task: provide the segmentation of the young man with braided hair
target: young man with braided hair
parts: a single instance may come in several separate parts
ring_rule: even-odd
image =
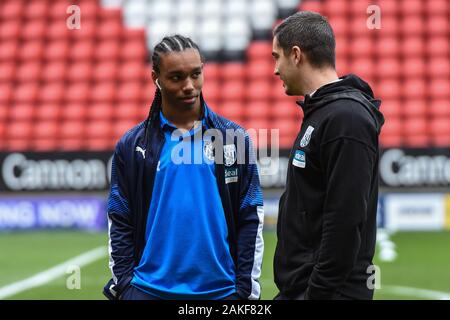
[[[137,300],[182,299],[260,299],[260,287],[258,282],[261,270],[263,243],[262,238],[263,206],[258,174],[250,139],[240,127],[210,110],[202,97],[203,75],[203,60],[198,46],[190,39],[179,35],[166,37],[154,48],[152,58],[153,67],[152,78],[157,87],[148,118],[125,134],[117,144],[112,162],[111,188],[108,204],[110,266],[113,277],[104,288],[104,294],[111,299]],[[216,130],[215,140],[194,139],[210,130]],[[190,160],[201,154],[202,161],[179,161],[179,157]],[[230,139],[230,130],[237,133]],[[243,148],[237,144],[243,140]]]

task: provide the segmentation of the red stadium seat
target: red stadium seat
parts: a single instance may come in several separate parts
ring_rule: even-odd
[[[25,151],[29,151],[31,147],[31,141],[29,137],[25,138],[11,138],[5,141],[5,150],[10,151],[10,152],[15,151],[15,152],[20,151],[24,152]]]
[[[59,148],[60,149],[64,151],[76,151],[83,150],[85,146],[85,139],[81,137],[75,137],[71,138],[64,138],[60,140],[58,144]]]
[[[397,16],[389,15],[383,15],[383,10],[381,10],[381,29],[377,30],[382,37],[395,37],[399,34],[400,28],[400,22],[398,17]]]
[[[29,62],[25,62],[21,64],[18,68],[16,72],[16,80],[20,82],[39,82],[42,73],[41,71],[42,69],[40,61],[33,61]]]
[[[75,62],[69,66],[67,74],[68,78],[71,82],[89,82],[90,79],[91,81],[92,75],[93,70],[92,72],[93,67],[91,62],[89,61],[83,61],[79,62]]]
[[[246,67],[247,67],[247,78],[250,80],[264,80],[273,75],[275,66],[273,62],[273,61],[266,59],[262,60],[254,60],[249,62]]]
[[[398,118],[401,114],[402,110],[404,109],[404,105],[397,99],[387,99],[382,101],[380,108],[381,111],[385,117],[390,119],[393,118]]]
[[[118,76],[118,65],[116,61],[110,61],[102,62],[100,61],[93,69],[93,77],[95,81],[114,81]]]
[[[9,123],[7,127],[7,135],[9,139],[28,139],[31,137],[32,133],[32,122],[26,121],[14,121],[10,123]]]
[[[120,85],[118,89],[117,95],[117,99],[121,102],[133,102],[140,103],[143,99],[144,93],[144,89],[145,89],[140,82],[136,81],[132,82],[128,82]]]
[[[244,114],[244,110],[245,106],[239,101],[228,101],[221,104],[219,110],[219,114],[220,114],[224,117],[230,119],[242,119]]]
[[[425,77],[427,68],[425,59],[422,57],[408,57],[403,60],[401,71],[404,78],[420,78]]]
[[[80,41],[80,40],[95,39],[97,36],[97,31],[99,27],[96,20],[82,20],[84,19],[80,20],[81,24],[79,29],[75,28],[76,29],[70,29],[70,33],[73,38],[74,39]]]
[[[22,60],[38,60],[42,59],[43,54],[44,50],[44,42],[38,40],[34,40],[32,41],[28,41],[23,43],[23,44],[19,49],[19,58]]]
[[[404,71],[404,68],[401,68],[399,59],[392,57],[386,57],[386,58],[378,60],[378,63],[375,63],[374,69],[374,73],[375,73],[378,79],[388,79],[390,78],[395,79],[399,77],[401,73],[401,71]]]
[[[13,81],[15,77],[16,69],[15,64],[10,62],[0,62],[0,82],[11,82]]]
[[[403,136],[398,134],[394,135],[384,135],[382,130],[380,137],[380,142],[381,146],[385,148],[392,147],[398,147],[403,144]]]
[[[349,67],[350,71],[353,73],[357,74],[362,78],[369,82],[371,82],[371,80],[374,75],[374,69],[375,67],[373,59],[362,57],[364,58],[357,58],[354,60],[350,62]]]
[[[98,27],[98,35],[97,33],[98,38],[107,40],[108,39],[121,39],[122,35],[123,26],[121,20],[107,20],[101,22]]]
[[[119,71],[119,76],[121,80],[126,82],[129,81],[138,81],[142,80],[145,76],[150,77],[151,74],[145,74],[147,70],[146,68],[147,66],[142,62],[137,62],[132,61],[130,62],[126,62],[121,64]]]
[[[13,94],[14,92],[12,84],[7,82],[3,83],[0,82],[0,106],[2,105],[6,105],[10,102],[13,97]]]
[[[53,1],[55,2],[48,8],[50,9],[49,13],[51,18],[55,20],[65,19],[63,20],[65,24],[65,20],[69,15],[67,12],[68,7],[73,4],[71,1]]]
[[[256,100],[255,102],[250,101],[250,102],[245,104],[244,110],[245,114],[248,119],[268,119],[270,115],[271,111],[270,104],[266,101],[261,101],[257,102]]]
[[[7,105],[0,104],[0,122],[2,122],[6,120],[8,116],[10,108],[10,106],[5,106]]]
[[[16,19],[22,16],[22,15],[24,11],[25,4],[21,1],[17,1],[9,0],[10,1],[5,1],[1,4],[2,6],[0,12],[0,17],[5,20]]]
[[[428,104],[426,100],[410,99],[412,100],[406,100],[402,102],[402,106],[403,114],[404,115],[408,117],[424,117],[424,119],[427,115]]]
[[[434,35],[447,36],[448,39],[449,25],[449,21],[448,13],[443,12],[439,14],[434,14],[433,16],[429,16],[427,21],[426,24],[426,28],[425,28],[428,35]]]
[[[62,118],[72,122],[75,121],[81,122],[85,120],[87,117],[87,106],[84,104],[80,102],[73,102],[65,105],[64,106],[61,110],[61,114]]]
[[[18,18],[13,20],[5,20],[1,22],[0,35],[0,39],[1,41],[14,40],[19,38],[20,36],[21,31],[22,27],[21,22]]]
[[[437,147],[441,147],[448,148],[448,147],[450,144],[450,134],[440,134],[436,135],[432,135],[430,138],[431,145]]]
[[[394,36],[383,36],[379,41],[376,46],[375,49],[377,56],[382,58],[389,57],[396,57],[400,52],[400,47],[398,38]]]
[[[398,117],[389,117],[385,116],[385,122],[381,131],[381,134],[386,136],[401,135],[403,134],[403,121]]]
[[[430,104],[429,111],[431,115],[437,117],[444,116],[450,116],[450,110],[449,103],[447,99],[435,99],[437,100],[432,100]]]
[[[323,6],[322,1],[301,1],[299,7],[300,10],[305,11],[312,11],[320,13],[323,12]]]
[[[65,99],[68,103],[75,102],[82,103],[86,102],[89,98],[90,93],[91,89],[90,85],[86,82],[79,82],[71,84],[66,88],[65,93]]]
[[[97,84],[92,88],[90,97],[92,101],[99,102],[113,102],[116,98],[117,94],[117,87],[115,83],[113,82],[102,82]],[[123,91],[124,90],[120,89],[119,88],[119,96]],[[123,85],[125,86],[121,86],[121,87],[125,87],[128,85]]]
[[[65,60],[69,55],[69,42],[65,40],[56,40],[50,42],[46,45],[45,54],[44,52],[45,58],[48,62],[53,62],[56,60]],[[70,46],[70,53],[72,49]]]
[[[259,81],[255,81],[249,82],[249,83],[246,90],[246,96],[249,101],[264,100],[269,99],[271,95],[272,85],[271,87],[271,82],[266,80],[257,80]]]
[[[85,131],[85,123],[81,121],[65,121],[60,124],[60,135],[62,139],[69,139],[67,138],[75,139],[79,139],[84,137]]]
[[[426,46],[426,54],[432,58],[437,57],[442,57],[447,58],[448,54],[450,51],[450,45],[448,39],[444,36],[431,36],[427,39]]]
[[[94,51],[97,50],[97,45],[94,46],[94,42],[90,39],[86,39],[88,40],[73,41],[73,45],[70,47],[70,51],[69,56],[72,60],[77,61],[86,60],[93,61]]]
[[[272,109],[271,107],[271,112],[272,116],[276,119],[280,119],[289,118],[291,119],[297,117],[302,114],[300,106],[290,101],[279,101],[281,102],[276,102],[274,103]]]
[[[400,13],[400,6],[398,5],[398,1],[386,0],[379,0],[377,4],[381,9],[382,14],[388,16],[394,16]]]
[[[404,98],[409,98],[422,99],[426,97],[427,95],[426,83],[425,79],[421,78],[413,78],[409,79],[406,79],[402,85],[401,96]]]
[[[350,24],[347,17],[343,15],[333,15],[329,17],[329,22],[333,29],[336,39],[339,38],[345,37],[349,36]],[[337,40],[335,44],[338,44]]]
[[[68,65],[63,61],[57,61],[55,62],[50,62],[43,67],[42,72],[42,79],[47,82],[60,81],[64,81],[66,78],[66,74],[68,71]]]
[[[145,115],[146,117],[149,110],[149,108],[145,108],[140,106],[135,103],[131,103],[123,102],[125,103],[121,103],[116,106],[112,108],[112,114],[115,119],[120,120],[129,120],[133,121],[137,120],[141,118],[141,112],[145,110]]]
[[[45,138],[49,139],[51,138],[55,139],[58,135],[59,131],[59,127],[57,123],[58,122],[50,121],[41,121],[34,123],[33,130],[33,138],[37,138],[40,139]]]
[[[35,114],[38,119],[45,120],[49,120],[56,121],[59,119],[61,112],[61,108],[59,104],[53,103],[45,103],[47,104],[42,104],[36,108],[36,112]]]
[[[24,8],[24,11],[26,19],[31,20],[37,20],[46,21],[48,17],[49,8],[49,4],[47,1],[43,0],[34,0],[29,3],[28,2]]]
[[[207,103],[212,100],[216,101],[219,99],[221,90],[222,89],[220,84],[219,81],[213,80],[212,79],[208,81],[205,81],[202,90],[203,95]]]
[[[148,51],[145,45],[145,41],[139,40],[126,40],[123,44],[120,49],[120,55],[122,60],[128,61],[135,60],[138,62],[143,62],[145,61],[148,54]]]
[[[220,75],[221,69],[222,66],[217,63],[211,62],[206,62],[204,65],[203,72],[205,80],[205,84],[206,83],[211,80],[218,79]]]
[[[408,147],[419,148],[423,148],[429,146],[430,142],[430,138],[429,135],[425,134],[413,134],[409,135],[405,135],[403,144]]]
[[[449,5],[447,0],[434,0],[432,1],[426,1],[425,4],[425,9],[428,16],[438,15],[449,11]]]
[[[401,12],[404,15],[419,15],[424,13],[424,2],[421,0],[408,0],[406,1],[404,0],[399,3]],[[384,6],[383,9],[384,11]]]
[[[109,151],[113,149],[114,149],[115,145],[109,136],[108,138],[90,138],[86,140],[86,143],[84,148],[89,151]]]
[[[440,117],[436,117],[431,119],[430,124],[430,130],[433,135],[449,135],[450,133],[450,116],[442,116]]]
[[[90,105],[87,110],[87,114],[89,119],[98,121],[99,120],[109,120],[112,118],[113,114],[113,107],[111,103],[97,103]]]
[[[249,44],[249,45],[246,52],[247,53],[247,57],[249,61],[258,60],[263,60],[265,59],[270,60],[272,57],[272,42],[270,41],[254,41]]]
[[[429,61],[427,71],[429,77],[432,78],[438,78],[449,79],[450,77],[450,61],[448,58],[442,57],[437,57]]]
[[[118,41],[110,40],[100,42],[96,47],[95,50],[95,58],[100,61],[115,60],[119,59],[119,53],[121,49],[120,45]]]
[[[48,38],[54,40],[60,40],[67,39],[70,37],[72,30],[68,29],[66,23],[66,17],[62,18],[60,18],[51,22],[49,22],[47,27],[46,32]]]
[[[46,34],[46,30],[47,26],[46,21],[42,19],[37,19],[39,20],[30,20],[26,23],[23,26],[21,33],[22,38],[26,40],[26,41],[33,40],[38,40],[44,38]]]
[[[350,53],[350,44],[349,37],[345,36],[336,36],[336,58],[338,62],[349,57]]]
[[[236,81],[227,81],[223,83],[221,93],[221,97],[222,101],[240,101],[244,99],[246,90],[246,86],[245,86],[243,81],[239,80],[234,80]]]
[[[373,56],[375,44],[374,46],[374,40],[370,37],[368,35],[364,35],[364,36],[355,37],[350,43],[350,51],[353,57],[354,58],[369,57]]]
[[[50,83],[41,88],[39,94],[39,98],[41,102],[45,102],[56,103],[62,102],[64,98],[66,89],[63,83],[57,82],[53,83]]]
[[[112,123],[112,125],[111,130],[112,130],[111,134],[112,140],[117,142],[117,140],[121,137],[129,130],[136,126],[137,124],[135,121],[131,120],[123,120],[119,119]]]
[[[402,42],[401,45],[401,53],[406,57],[413,57],[413,56],[422,58],[424,54],[425,43],[423,39],[424,38],[422,38],[418,36],[411,36],[409,37],[405,37]]]
[[[419,36],[423,35],[424,31],[426,30],[425,25],[425,23],[423,15],[416,14],[418,15],[408,15],[404,16],[401,20],[401,34],[404,35],[410,35]]]
[[[362,16],[367,17],[367,8],[374,3],[372,2],[374,1],[366,0],[358,0],[356,1],[351,1],[350,4],[350,11],[353,17],[354,16]]]
[[[17,41],[15,40],[11,40],[7,41],[1,41],[0,44],[0,61],[14,61],[16,58],[19,51],[19,46]]]
[[[87,123],[85,128],[87,137],[92,138],[106,138],[110,137],[111,133],[111,122],[106,120],[99,120],[95,121],[92,121],[88,123]]]
[[[432,97],[436,99],[449,99],[450,97],[450,82],[449,78],[435,78],[437,79],[432,79],[430,83],[429,84],[429,93],[430,97]]]
[[[405,137],[409,136],[418,135],[425,135],[427,132],[428,127],[427,124],[427,119],[423,117],[408,117],[404,119],[404,125],[403,125]]]
[[[400,89],[401,89],[399,80],[392,79],[388,79],[386,80],[382,80],[378,82],[375,88],[375,92],[377,92],[377,94],[382,100],[387,99],[396,99],[401,96],[400,95]]]
[[[124,28],[122,32],[123,39],[129,41],[140,41],[145,43],[145,34],[146,32],[144,28],[141,29],[137,28]]]
[[[15,87],[14,94],[14,100],[17,102],[28,102],[32,103],[36,101],[37,97],[38,97],[39,89],[38,85],[35,83],[29,83],[25,84],[22,84]]]
[[[34,139],[32,140],[31,145],[32,150],[38,152],[43,152],[54,151],[58,149],[59,145],[58,141],[53,137],[49,137],[51,138]]]
[[[101,16],[102,11],[105,11],[109,9],[103,9],[100,7],[96,1],[84,0],[85,1],[81,1],[78,5],[80,8],[82,16],[82,19],[90,20],[94,20]]]
[[[336,26],[337,25],[333,24],[334,18],[344,18],[345,16],[349,16],[351,12],[350,7],[350,2],[346,0],[334,0],[332,1],[325,1],[323,4],[323,11],[325,16],[329,17],[329,21],[332,26],[332,27],[336,35]]]
[[[9,113],[9,119],[14,122],[19,121],[32,121],[34,116],[35,108],[33,104],[27,103],[22,103],[11,106]]]
[[[246,78],[246,65],[240,62],[228,62],[230,63],[226,63],[222,64],[220,71],[221,78],[225,81],[238,80],[242,80]]]

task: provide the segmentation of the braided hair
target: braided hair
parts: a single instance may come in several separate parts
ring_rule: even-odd
[[[200,55],[202,63],[204,59],[198,46],[194,41],[187,37],[176,34],[176,35],[164,37],[154,48],[153,53],[151,59],[153,69],[158,75],[160,71],[160,67],[161,55],[171,52],[179,52],[183,51],[187,49],[194,49],[198,51]],[[162,98],[160,89],[157,86],[155,93],[149,112],[145,125],[145,131],[146,131],[151,121],[158,115],[161,110]]]

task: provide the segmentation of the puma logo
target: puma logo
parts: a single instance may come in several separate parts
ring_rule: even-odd
[[[137,146],[135,150],[136,151],[140,152],[142,154],[143,158],[144,160],[145,158],[145,154],[146,150],[141,148],[140,146]]]

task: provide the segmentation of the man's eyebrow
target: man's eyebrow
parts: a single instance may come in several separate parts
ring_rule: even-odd
[[[182,74],[185,72],[182,70],[172,70],[167,73],[169,74]],[[202,70],[201,66],[194,68],[190,71],[187,73],[197,72]]]

